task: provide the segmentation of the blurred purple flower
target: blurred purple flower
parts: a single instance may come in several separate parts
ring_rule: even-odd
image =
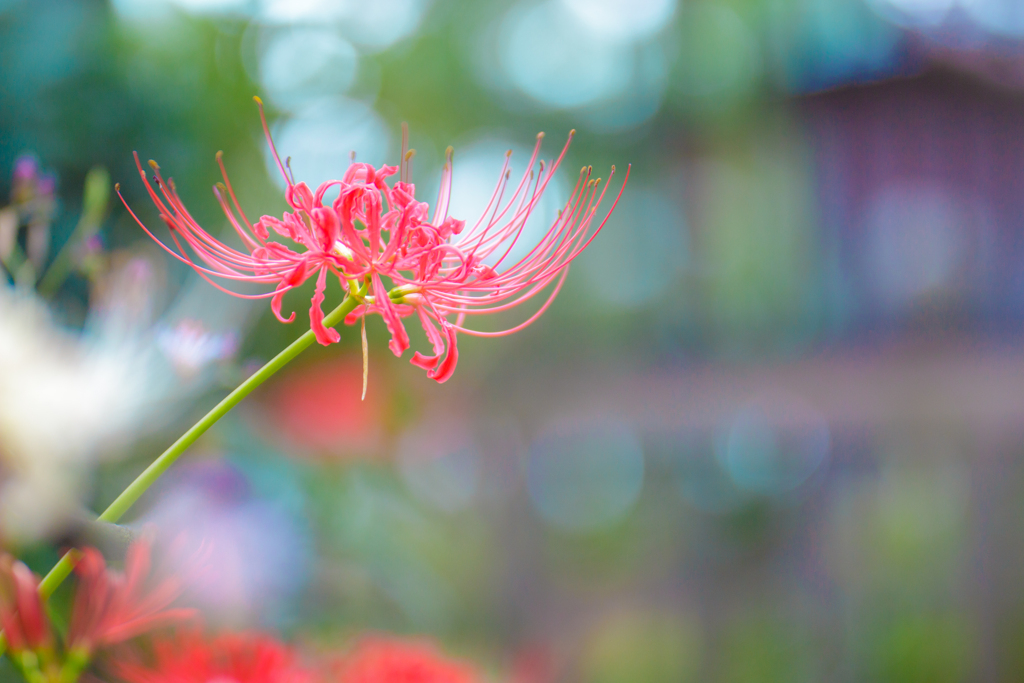
[[[236,334],[232,332],[215,333],[207,330],[200,321],[189,319],[180,320],[174,327],[161,326],[157,333],[157,343],[159,348],[172,363],[179,374],[184,377],[194,376],[211,362],[225,360],[231,357],[238,348],[238,339]]]

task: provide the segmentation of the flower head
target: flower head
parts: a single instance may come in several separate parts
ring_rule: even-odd
[[[373,637],[361,640],[356,646],[338,665],[333,678],[337,683],[474,683],[481,679],[472,667],[464,663],[446,659],[430,642]]]
[[[185,586],[179,577],[168,577],[154,585],[146,586],[151,564],[151,551],[148,541],[136,541],[129,547],[123,573],[108,569],[101,553],[93,548],[86,548],[76,567],[79,580],[69,627],[68,648],[90,650],[95,647],[112,645],[129,639],[156,628],[193,618],[198,615],[194,609],[167,609],[180,594]]]
[[[237,683],[313,683],[313,673],[300,665],[292,649],[268,636],[250,633],[224,634],[207,640],[196,631],[183,631],[174,635],[157,638],[153,643],[154,660],[152,666],[123,661],[115,664],[118,675],[128,683],[210,683],[214,681]]]
[[[291,209],[280,218],[265,216],[252,224],[240,208],[218,152],[224,183],[216,185],[213,192],[242,243],[242,250],[226,245],[198,225],[179,198],[172,179],[164,180],[156,163],[151,161],[153,184],[135,155],[140,175],[170,233],[174,248],[162,246],[221,290],[249,298],[270,297],[273,312],[283,323],[294,320],[294,312],[286,318],[281,311],[283,295],[313,277],[317,278],[309,312],[311,327],[321,345],[339,341],[339,332],[324,325],[323,305],[328,274],[362,304],[345,320],[350,324],[370,314],[380,314],[392,336],[388,346],[397,357],[410,347],[403,319],[416,315],[432,348],[432,356],[417,352],[410,361],[440,383],[451,377],[457,362],[457,333],[495,337],[516,332],[536,320],[556,296],[573,259],[589,244],[608,218],[596,224],[597,209],[607,190],[588,166],[582,169],[572,194],[544,236],[521,258],[510,257],[530,217],[566,155],[573,132],[557,158],[547,164],[540,159],[541,133],[522,179],[511,184],[508,153],[485,213],[472,224],[448,215],[452,178],[451,148],[446,155],[438,198],[433,208],[416,198],[405,134],[400,165],[376,167],[353,161],[341,178],[323,183],[314,192],[303,182],[296,183],[282,163],[271,138],[260,100],[256,97],[268,143],[287,185],[285,198]],[[467,317],[511,309],[539,295],[553,285],[547,299],[525,322],[501,332],[480,332],[466,325]],[[273,289],[260,295],[236,294],[211,279],[262,283]],[[327,204],[324,197],[336,190],[338,197]],[[151,233],[129,208],[141,228]]]

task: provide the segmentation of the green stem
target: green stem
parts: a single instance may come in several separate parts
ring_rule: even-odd
[[[115,523],[178,458],[181,454],[215,423],[250,393],[314,342],[315,336],[313,330],[308,330],[234,390],[168,448],[117,497],[99,517],[99,521]],[[38,590],[44,600],[48,599],[72,571],[77,561],[77,550],[69,550],[41,581]],[[342,322],[347,315],[357,307],[366,290],[365,285],[352,296],[347,296],[341,304],[325,317],[323,323],[325,327],[333,327]]]
[[[74,250],[98,232],[107,208],[110,192],[110,177],[103,167],[93,167],[86,176],[83,200],[83,212],[73,232],[44,273],[37,286],[38,293],[46,298],[52,296],[66,279],[74,266]]]

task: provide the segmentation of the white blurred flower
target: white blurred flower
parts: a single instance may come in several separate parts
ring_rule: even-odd
[[[147,404],[149,354],[126,343],[106,344],[69,333],[54,324],[43,302],[33,295],[0,286],[0,536],[13,541],[28,540],[53,531],[77,507],[83,471],[121,438],[125,437]]]

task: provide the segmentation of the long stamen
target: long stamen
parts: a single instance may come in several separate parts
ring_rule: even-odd
[[[234,205],[245,224],[254,235],[255,233],[252,224],[247,218],[237,199],[223,163],[223,151],[218,151],[216,155],[216,160],[221,170],[225,185]]]
[[[401,141],[400,164],[400,181],[404,183],[408,183],[407,159],[406,157],[409,147],[409,131],[407,122],[403,122],[401,125],[402,136]]]
[[[373,282],[373,294],[361,299],[360,334],[363,357],[363,400],[368,390],[368,345],[365,316],[380,313],[392,334],[391,349],[398,356],[409,346],[402,320],[416,310],[435,349],[434,358],[414,358],[413,363],[429,370],[431,378],[446,382],[458,359],[455,331],[482,336],[498,336],[515,332],[537,320],[559,292],[570,264],[606,224],[607,215],[595,229],[596,213],[610,186],[592,177],[593,168],[585,165],[566,203],[541,237],[521,256],[510,255],[525,238],[526,228],[567,153],[573,130],[557,158],[545,163],[540,157],[543,134],[539,134],[527,167],[516,186],[511,186],[508,155],[486,208],[471,227],[459,220],[459,238],[451,238],[449,211],[453,179],[452,147],[446,150],[441,183],[433,210],[412,196],[398,195],[385,179],[398,171],[400,182],[411,185],[413,150],[409,149],[409,127],[403,124],[399,168],[355,164],[355,155],[343,179],[321,184],[311,202],[304,184],[297,184],[288,158],[283,164],[270,135],[262,102],[255,97],[273,158],[292,191],[303,189],[295,211],[280,221],[269,219],[270,227],[304,247],[297,252],[267,237],[266,223],[251,224],[240,207],[219,154],[217,158],[225,183],[214,188],[217,200],[245,245],[243,252],[219,241],[195,221],[179,198],[172,180],[164,181],[155,162],[153,186],[139,165],[145,187],[171,231],[169,243],[160,245],[176,258],[192,266],[200,276],[276,284],[270,305],[280,319],[281,295],[325,268],[341,279],[354,297],[352,278]],[[544,302],[524,323],[500,332],[479,332],[462,327],[468,316],[494,313],[520,306],[535,296]],[[380,277],[389,278],[396,292],[410,288],[408,297],[384,296]],[[324,192],[338,184],[342,193],[331,207],[323,205]],[[315,321],[311,310],[311,324],[319,331],[323,313]],[[322,298],[323,284],[318,284],[317,296]],[[623,192],[619,189],[612,210]]]
[[[404,182],[408,183],[412,183],[412,162],[416,154],[416,149],[411,149],[405,153],[404,158],[406,166],[405,168],[406,174],[406,179]]]
[[[254,100],[258,106],[263,129],[276,163],[282,175],[290,188],[294,183],[286,172],[271,136],[265,115],[262,99],[255,95]]]
[[[444,221],[447,216],[451,187],[453,171],[452,161],[453,153],[453,147],[449,146],[446,150],[445,157],[446,158],[442,173],[442,178],[434,213],[433,220],[434,225],[439,226]]]

